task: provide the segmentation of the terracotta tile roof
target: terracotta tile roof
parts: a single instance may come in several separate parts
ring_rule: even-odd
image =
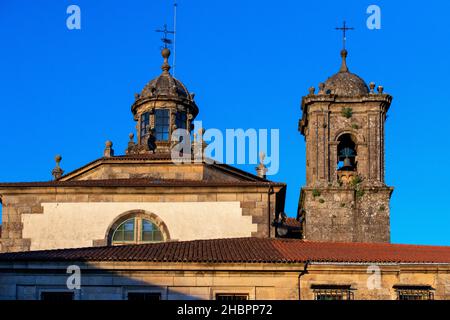
[[[302,225],[301,224],[297,219],[289,217],[288,217],[284,220],[284,224],[288,227],[293,228],[301,228]]]
[[[289,239],[234,238],[230,239],[200,240],[180,242],[172,242],[136,245],[107,247],[93,247],[89,248],[11,253],[0,254],[0,262],[17,261],[133,261],[158,262],[227,263],[299,263],[308,261],[319,262],[385,263],[435,263],[450,264],[450,247],[386,244],[312,242]]]
[[[171,186],[176,187],[196,187],[209,186],[214,187],[231,186],[285,186],[285,183],[278,183],[267,181],[226,181],[204,180],[180,180],[141,178],[131,178],[129,179],[117,179],[95,180],[79,180],[57,181],[33,182],[0,183],[0,187],[163,187]]]

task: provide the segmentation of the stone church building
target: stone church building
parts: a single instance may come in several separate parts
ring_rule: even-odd
[[[38,182],[0,183],[0,200],[3,208],[0,247],[0,299],[64,300],[79,299],[151,300],[156,299],[214,299],[231,300],[254,299],[406,299],[411,300],[450,299],[450,247],[402,245],[390,244],[390,200],[393,190],[384,180],[384,125],[392,98],[373,83],[368,84],[347,68],[347,50],[342,50],[340,70],[302,99],[299,130],[306,140],[306,185],[301,189],[297,218],[288,218],[284,213],[286,184],[267,180],[265,164],[260,162],[255,175],[227,165],[203,160],[178,163],[174,161],[173,146],[184,141],[170,138],[177,128],[193,132],[191,159],[202,156],[205,146],[201,131],[195,134],[192,123],[199,112],[194,95],[170,73],[169,50],[163,49],[162,73],[146,85],[140,94],[136,94],[131,110],[136,122],[136,134],[131,134],[125,154],[115,155],[112,142],[106,142],[103,156],[67,174],[60,167],[61,157],[57,156],[52,181]],[[81,286],[73,288],[67,285],[68,270],[74,266],[81,270]]]

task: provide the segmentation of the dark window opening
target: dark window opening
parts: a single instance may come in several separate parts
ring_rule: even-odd
[[[177,112],[176,114],[175,121],[177,129],[182,129],[186,130],[187,126],[187,116],[185,112]],[[179,138],[179,142],[182,142],[183,140],[183,136],[180,136]],[[182,152],[180,150],[180,156],[183,156]]]
[[[434,300],[434,289],[430,286],[398,285],[393,287],[396,291],[397,293],[397,299],[400,300]]]
[[[227,294],[216,294],[216,300],[221,301],[239,301],[248,300],[248,294],[231,294],[225,293]]]
[[[186,129],[187,127],[187,117],[185,112],[180,112],[176,113],[176,127],[179,129]]]
[[[131,301],[157,301],[161,300],[161,295],[160,293],[150,292],[129,292],[128,295],[128,300]]]
[[[339,138],[338,151],[337,149],[338,161],[338,165],[337,163],[338,170],[345,171],[356,171],[357,167],[356,158],[357,155],[356,146],[350,134],[344,134]]]
[[[170,114],[168,109],[156,109],[155,112],[155,132],[156,140],[159,141],[168,141],[169,139],[169,130],[170,118]]]
[[[313,291],[315,300],[353,300],[354,298],[353,290],[350,285],[312,285],[311,287]]]
[[[150,119],[149,114],[148,112],[141,114],[140,134],[141,139],[142,139],[146,136],[147,132],[147,129],[150,123]]]
[[[74,300],[74,293],[72,292],[41,292],[41,300],[48,301],[70,301]]]

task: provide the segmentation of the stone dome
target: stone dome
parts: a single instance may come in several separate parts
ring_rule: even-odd
[[[362,78],[355,74],[349,72],[346,63],[347,52],[345,49],[341,51],[342,65],[340,71],[326,80],[324,84],[324,92],[327,94],[332,94],[344,96],[354,96],[365,95],[369,93],[369,89],[366,83]]]
[[[175,78],[169,73],[170,67],[168,63],[168,59],[170,55],[170,50],[166,48],[162,50],[162,55],[164,59],[164,63],[161,68],[163,71],[158,77],[150,81],[143,89],[139,96],[140,99],[153,98],[169,98],[178,100],[186,100],[192,103],[194,99],[194,95],[190,93],[184,84],[180,81]]]
[[[141,98],[147,98],[166,97],[171,98],[184,99],[192,101],[193,97],[192,96],[182,82],[178,80],[168,73],[162,73],[161,75],[154,79],[149,82],[143,89],[140,95]]]

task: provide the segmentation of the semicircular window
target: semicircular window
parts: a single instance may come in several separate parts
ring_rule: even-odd
[[[161,232],[157,226],[153,223],[147,220],[142,220],[142,233],[141,238],[142,242],[158,242],[163,241],[162,233]]]
[[[144,219],[135,217],[127,220],[123,222],[114,230],[112,238],[112,245],[129,244],[147,243],[154,242],[158,242],[165,241],[161,231],[154,223],[149,220]]]

